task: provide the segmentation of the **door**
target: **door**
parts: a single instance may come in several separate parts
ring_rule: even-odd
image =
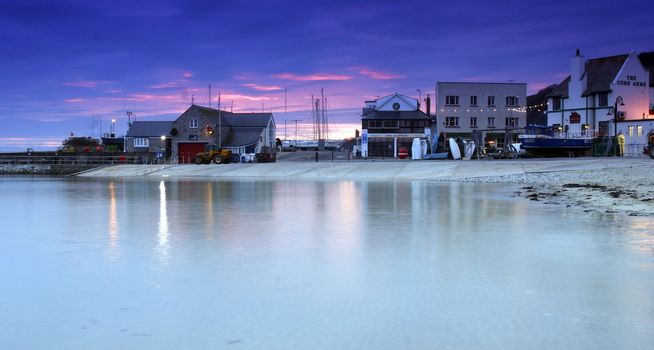
[[[206,147],[207,143],[178,143],[178,157],[179,163],[187,164],[192,163],[197,153],[204,152]]]

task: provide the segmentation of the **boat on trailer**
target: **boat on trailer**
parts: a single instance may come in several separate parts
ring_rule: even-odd
[[[559,127],[531,125],[525,128],[525,133],[519,135],[518,138],[521,144],[521,148],[530,154],[544,156],[560,156],[564,155],[568,156],[573,155],[579,156],[591,150],[597,138],[593,131],[587,131],[580,133],[572,133],[562,132]]]

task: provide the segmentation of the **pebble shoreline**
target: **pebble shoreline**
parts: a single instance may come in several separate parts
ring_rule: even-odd
[[[516,196],[535,201],[542,201],[546,204],[574,206],[579,208],[586,212],[622,213],[632,216],[654,216],[654,163],[651,165],[629,166],[621,168],[594,170],[564,171],[541,173],[532,173],[498,176],[472,177],[456,180],[462,182],[523,184]]]

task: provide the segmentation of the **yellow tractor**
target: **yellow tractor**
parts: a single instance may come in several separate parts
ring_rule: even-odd
[[[653,130],[649,132],[647,136],[647,151],[649,155],[653,160],[654,158],[654,130]]]
[[[216,164],[226,164],[230,163],[232,155],[232,151],[225,149],[216,149],[216,147],[212,145],[208,145],[205,152],[197,153],[194,159],[195,164],[208,164],[212,162]]]

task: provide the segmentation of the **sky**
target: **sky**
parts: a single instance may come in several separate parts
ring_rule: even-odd
[[[278,127],[278,136],[295,138],[295,120],[299,120],[298,138],[310,135],[311,94],[318,95],[323,88],[328,101],[330,128],[333,138],[350,137],[360,125],[360,112],[365,100],[397,92],[417,98],[433,92],[437,81],[526,82],[530,94],[569,75],[570,58],[578,47],[587,58],[654,50],[654,0],[593,1],[557,0],[537,3],[529,1],[340,1],[259,1],[119,0],[107,1],[61,0],[57,1],[1,0],[0,11],[0,151],[55,148],[70,134],[97,137],[110,130],[112,118],[118,135],[127,130],[126,110],[133,112],[137,120],[173,120],[192,104],[209,105],[209,84],[214,108],[218,105],[218,93],[223,109],[239,112],[273,111]]]

